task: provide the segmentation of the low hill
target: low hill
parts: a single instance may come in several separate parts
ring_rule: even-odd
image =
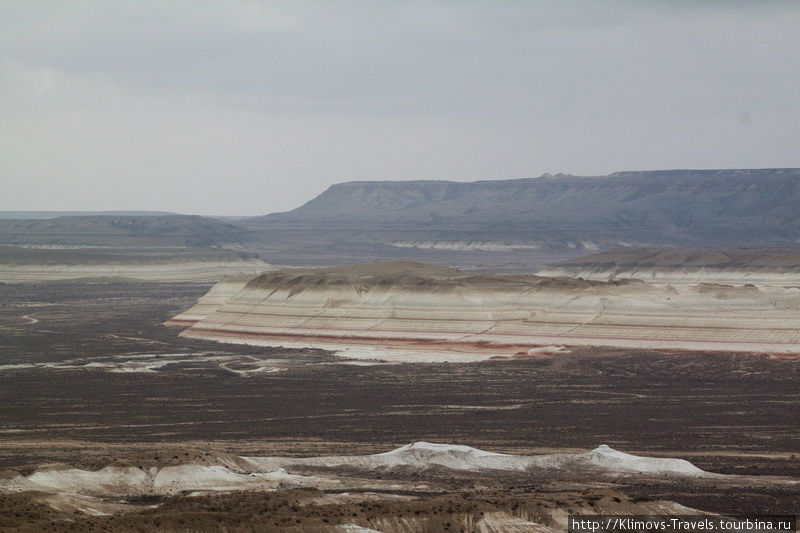
[[[113,216],[152,216],[175,215],[179,213],[160,211],[38,211],[28,210],[16,211],[0,210],[0,219],[23,219],[27,220],[40,219],[49,219],[66,216],[98,216],[102,215]]]
[[[207,217],[183,215],[147,216],[126,216],[95,215],[91,216],[70,216],[33,220],[0,220],[0,237],[5,244],[27,245],[53,247],[90,247],[94,246],[111,247],[219,247],[244,243],[252,239],[247,231],[236,225]]]

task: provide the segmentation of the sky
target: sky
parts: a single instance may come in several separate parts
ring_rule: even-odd
[[[293,209],[337,182],[357,180],[447,179],[460,181],[535,177],[545,173],[603,175],[617,170],[800,167],[800,2],[761,0],[352,1],[124,0],[0,0],[0,210],[163,210],[206,215],[256,215]]]

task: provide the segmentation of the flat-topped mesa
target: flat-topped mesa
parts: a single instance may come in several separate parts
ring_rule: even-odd
[[[249,219],[245,225],[291,241],[297,254],[307,247],[308,259],[327,254],[341,256],[346,248],[351,250],[370,243],[363,253],[381,253],[375,244],[404,250],[423,258],[419,251],[432,248],[442,251],[519,250],[541,249],[536,255],[549,251],[565,259],[576,255],[569,250],[602,250],[622,246],[702,247],[771,246],[796,247],[800,234],[800,169],[718,169],[621,172],[605,176],[584,176],[546,175],[536,178],[463,182],[418,180],[402,181],[361,181],[336,184],[312,200],[291,211]]]
[[[344,351],[348,356],[365,350],[380,359],[380,351],[474,353],[493,355],[525,355],[543,345],[639,347],[661,349],[800,353],[800,309],[798,288],[698,284],[675,287],[651,285],[640,280],[594,281],[526,275],[509,276],[468,274],[451,268],[409,263],[386,263],[325,269],[269,272],[247,281],[225,282],[203,297],[197,307],[176,317],[177,324],[194,324],[181,334],[188,337],[278,346],[315,347]]]

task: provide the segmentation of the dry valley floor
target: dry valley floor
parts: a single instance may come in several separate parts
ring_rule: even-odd
[[[739,353],[668,353],[646,350],[582,348],[519,359],[463,363],[374,364],[343,360],[321,350],[296,350],[223,344],[177,337],[179,329],[160,325],[205,294],[210,284],[88,282],[0,285],[0,471],[0,476],[29,475],[49,462],[94,471],[112,464],[164,465],[229,457],[356,455],[381,453],[415,441],[468,445],[488,451],[526,455],[585,452],[602,444],[636,455],[686,459],[705,471],[738,476],[725,483],[696,481],[678,483],[624,476],[611,479],[548,478],[538,474],[472,474],[437,468],[423,473],[403,470],[375,474],[373,490],[346,491],[286,488],[273,492],[158,496],[124,503],[136,508],[112,517],[90,517],[79,512],[65,523],[65,515],[24,492],[0,495],[0,530],[39,531],[48,527],[83,531],[148,529],[216,531],[222,522],[235,531],[270,530],[258,516],[270,516],[275,531],[346,531],[344,524],[386,524],[382,530],[401,531],[387,516],[425,517],[430,530],[464,531],[475,515],[501,513],[508,532],[513,519],[543,517],[542,507],[590,505],[583,510],[610,510],[614,505],[665,500],[710,512],[785,513],[799,512],[800,488],[797,483],[752,481],[754,476],[800,479],[800,367],[796,361]]]

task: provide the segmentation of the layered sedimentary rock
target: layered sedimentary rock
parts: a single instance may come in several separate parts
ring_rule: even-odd
[[[259,258],[256,254],[233,250],[210,248],[118,248],[63,245],[42,245],[20,246],[0,244],[0,283],[13,283],[34,282],[88,278],[122,278],[147,281],[215,281],[236,274],[252,277],[273,267]]]
[[[195,308],[175,318],[180,325],[194,323],[181,334],[188,337],[285,346],[309,346],[341,350],[350,355],[363,350],[380,359],[380,351],[481,353],[493,355],[525,355],[544,345],[642,347],[660,349],[800,353],[800,287],[766,287],[704,283],[672,286],[648,284],[640,280],[596,281],[536,276],[469,275],[454,269],[409,263],[390,263],[341,268],[271,272],[254,277],[237,290],[237,281],[227,282],[211,291]]]
[[[182,325],[191,326],[205,319],[211,314],[222,306],[245,286],[253,276],[230,276],[221,280],[212,287],[205,295],[200,298],[196,304],[189,309],[172,318],[167,324],[173,326]]]
[[[763,285],[800,285],[800,249],[786,248],[761,249],[757,248],[725,249],[617,249],[565,261],[549,266],[537,273],[547,276],[561,276],[605,281],[616,279],[639,279],[652,282],[673,283],[704,282],[729,283],[737,284],[748,283]]]

